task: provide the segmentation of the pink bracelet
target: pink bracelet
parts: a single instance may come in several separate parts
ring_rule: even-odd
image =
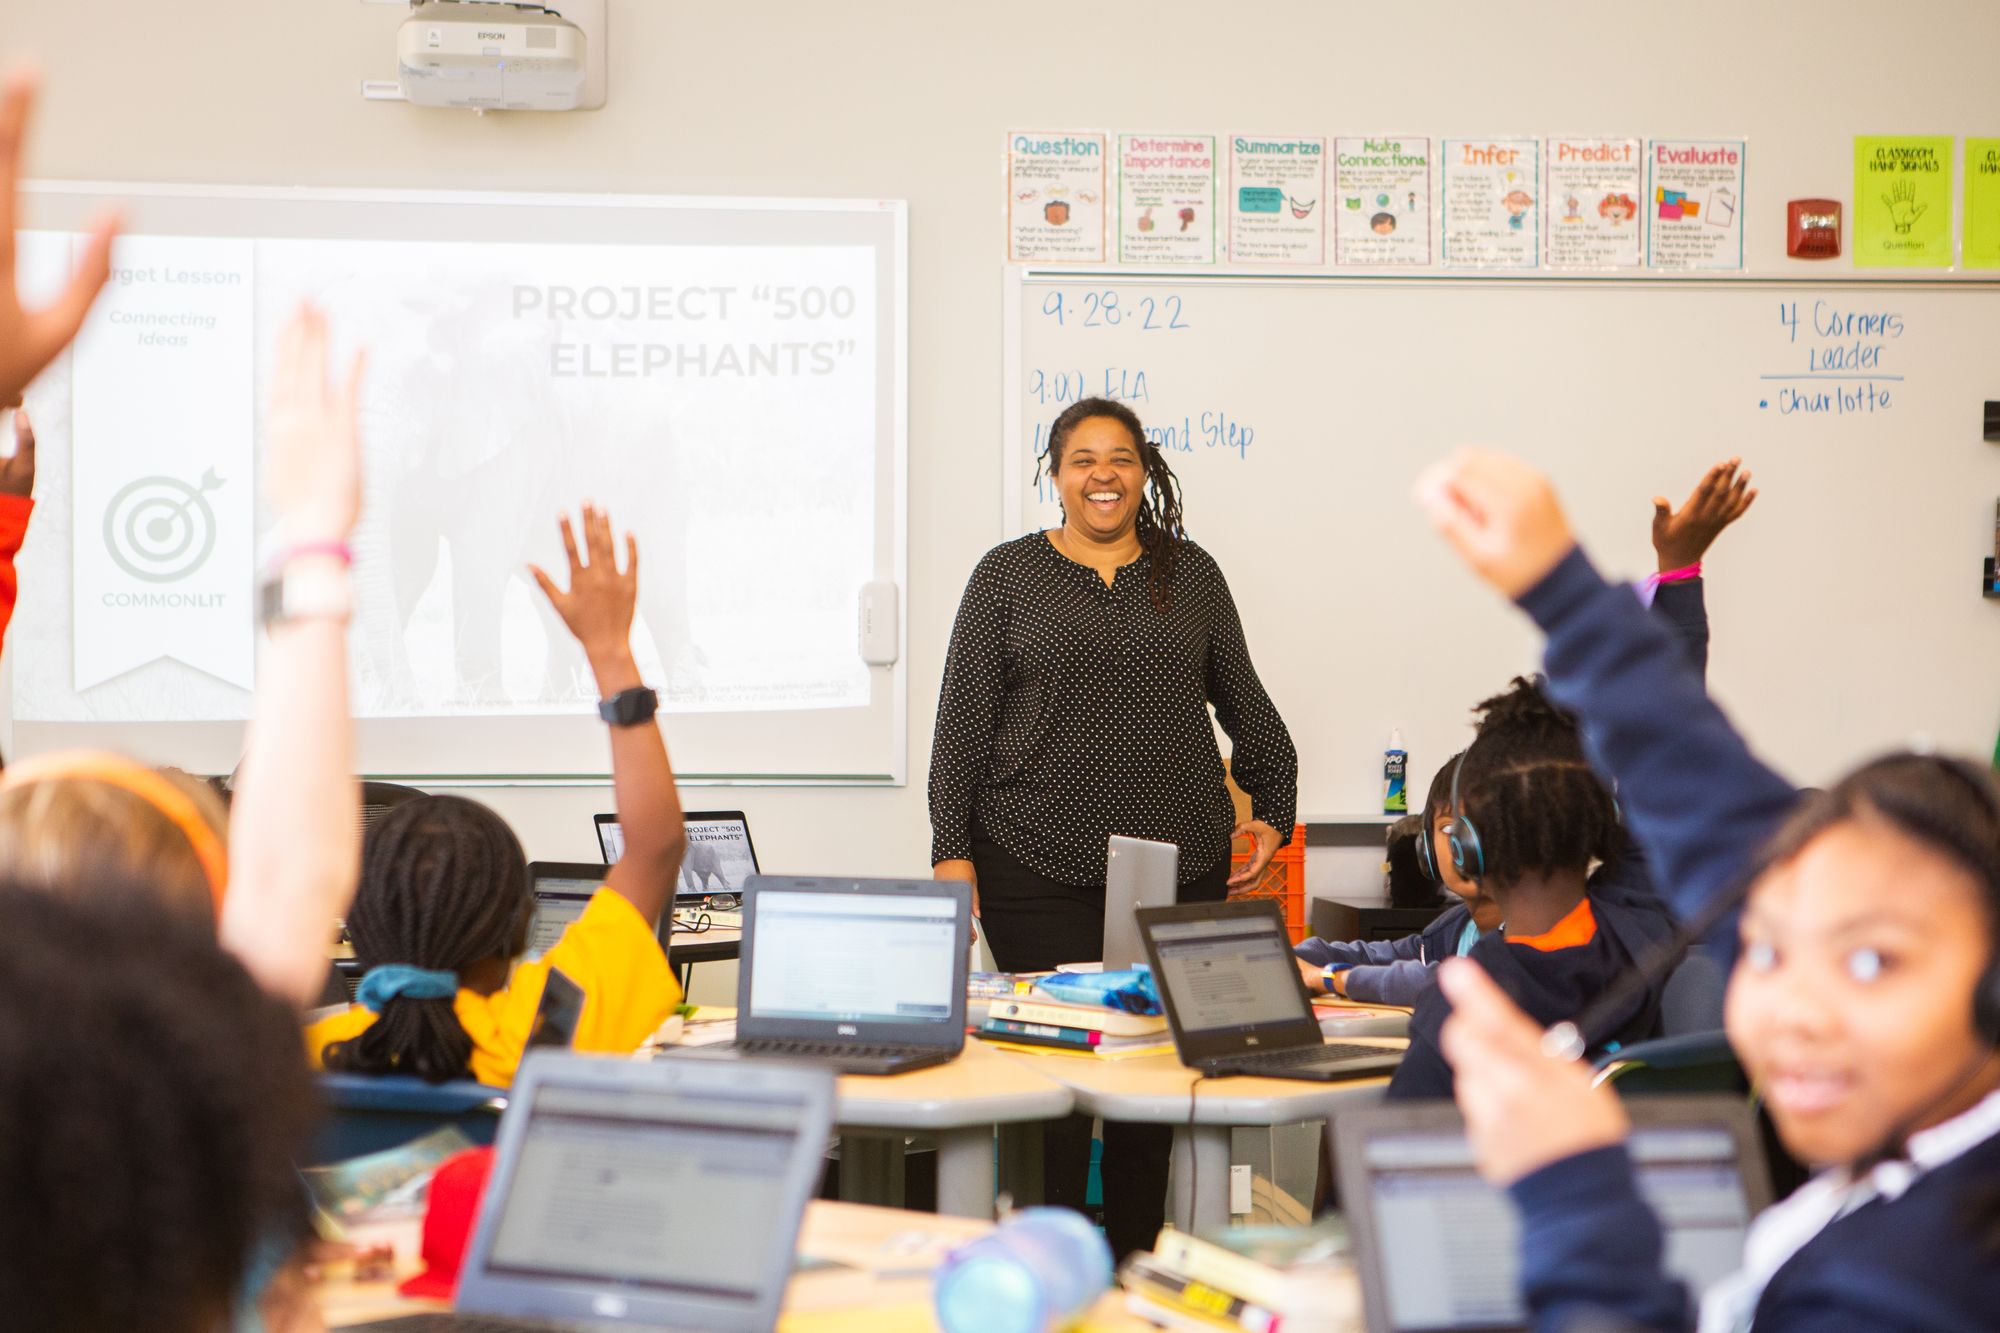
[[[1657,585],[1691,580],[1702,576],[1702,565],[1698,560],[1692,564],[1672,570],[1660,572],[1650,576],[1650,581]]]
[[[268,568],[273,571],[281,570],[299,559],[316,556],[326,556],[337,560],[344,566],[352,566],[352,552],[347,543],[339,541],[300,542],[283,548],[270,560]]]

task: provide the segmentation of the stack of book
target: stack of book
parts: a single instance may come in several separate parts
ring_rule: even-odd
[[[988,999],[984,1018],[973,1027],[974,1034],[988,1041],[1058,1049],[1109,1057],[1172,1049],[1171,1037],[1165,1016],[1132,1014],[1108,1008],[1071,1004],[1036,994]]]
[[[1239,1330],[1243,1333],[1341,1333],[1363,1327],[1359,1287],[1347,1249],[1345,1228],[1338,1218],[1328,1218],[1307,1228],[1244,1227],[1202,1238],[1168,1228],[1162,1231],[1153,1252],[1129,1258],[1120,1275],[1129,1310],[1159,1327],[1186,1330]]]

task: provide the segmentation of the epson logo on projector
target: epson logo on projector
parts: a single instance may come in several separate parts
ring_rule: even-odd
[[[481,30],[476,34],[480,40],[492,40],[503,41],[507,39],[508,33],[501,31],[489,31]]]

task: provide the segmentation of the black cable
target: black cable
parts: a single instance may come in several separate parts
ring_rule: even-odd
[[[1189,1108],[1185,1139],[1189,1164],[1190,1192],[1188,1213],[1189,1234],[1194,1234],[1198,1212],[1199,1182],[1199,1160],[1194,1136],[1197,1092],[1199,1084],[1210,1077],[1204,1072],[1197,1072],[1197,1077],[1191,1082],[1189,1090]]]

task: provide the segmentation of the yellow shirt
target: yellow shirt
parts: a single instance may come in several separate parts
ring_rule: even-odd
[[[572,1050],[626,1055],[638,1048],[673,1012],[683,995],[655,932],[628,899],[611,889],[598,889],[582,914],[539,959],[518,965],[506,987],[488,996],[461,987],[454,998],[454,1012],[473,1043],[470,1072],[478,1082],[497,1087],[508,1087],[521,1061],[550,967],[558,968],[581,988],[585,996]],[[322,1069],[322,1052],[329,1043],[349,1039],[368,1029],[378,1015],[355,1004],[306,1027],[305,1038],[312,1067]]]

